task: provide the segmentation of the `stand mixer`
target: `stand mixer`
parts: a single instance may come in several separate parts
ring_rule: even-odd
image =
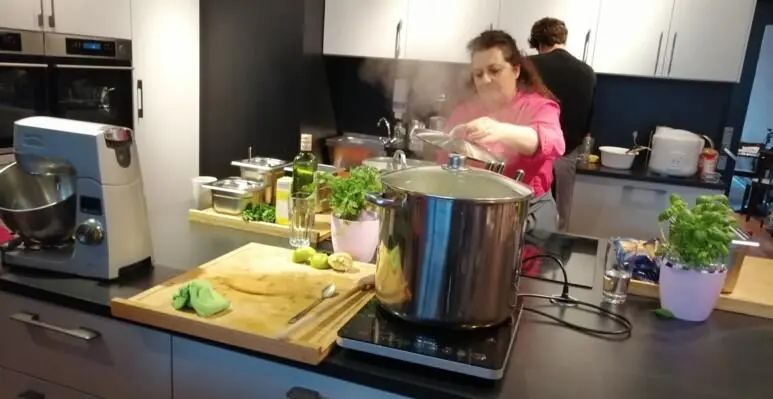
[[[0,218],[17,237],[16,243],[2,253],[3,265],[27,267],[102,279],[115,279],[125,267],[149,264],[152,250],[142,180],[136,147],[131,130],[126,128],[57,118],[36,116],[15,121],[14,130],[14,149],[17,162],[0,170]]]

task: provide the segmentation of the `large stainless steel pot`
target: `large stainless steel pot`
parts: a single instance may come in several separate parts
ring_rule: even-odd
[[[382,307],[393,314],[410,321],[456,328],[473,328],[494,325],[506,320],[511,314],[515,303],[520,264],[520,254],[523,243],[529,202],[533,197],[532,189],[522,183],[487,170],[467,167],[465,156],[451,154],[447,165],[419,167],[394,171],[382,175],[384,194],[367,196],[368,201],[383,209],[379,247],[377,253],[376,296]]]
[[[77,200],[75,193],[76,178],[73,174],[49,175],[34,175],[25,173],[17,163],[13,163],[0,170],[0,218],[12,232],[25,240],[43,244],[58,244],[70,240],[73,235],[75,224]]]

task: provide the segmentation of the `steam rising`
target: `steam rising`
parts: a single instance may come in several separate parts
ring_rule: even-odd
[[[469,68],[465,65],[424,62],[416,62],[397,60],[367,59],[360,65],[358,73],[361,80],[369,84],[380,88],[385,98],[391,103],[395,78],[407,79],[410,86],[407,118],[423,118],[437,112],[445,117],[460,100],[467,98],[471,94],[466,86],[470,76]],[[438,108],[439,104],[435,101],[440,95],[445,95],[447,100],[442,104],[442,109]]]

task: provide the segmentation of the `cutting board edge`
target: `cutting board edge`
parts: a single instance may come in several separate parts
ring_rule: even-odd
[[[138,302],[122,298],[113,298],[110,303],[111,315],[118,318],[153,327],[219,343],[264,354],[312,365],[317,365],[322,362],[332,349],[335,342],[327,348],[321,346],[316,348],[298,343],[277,340],[256,334],[252,334],[201,322],[183,317],[174,318],[174,326],[164,320],[168,320],[168,315],[149,308]],[[223,336],[231,337],[231,340],[223,339]]]

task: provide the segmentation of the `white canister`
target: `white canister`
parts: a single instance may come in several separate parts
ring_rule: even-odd
[[[217,178],[210,176],[197,176],[192,178],[191,177],[192,187],[192,199],[193,207],[200,210],[212,207],[211,190],[201,187],[205,184],[210,184],[216,182]]]

